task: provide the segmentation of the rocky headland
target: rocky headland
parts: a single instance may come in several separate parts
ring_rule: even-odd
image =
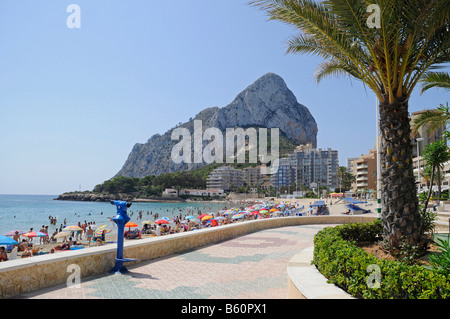
[[[135,144],[122,168],[115,176],[134,177],[141,178],[150,175],[157,175],[202,167],[208,164],[204,163],[175,163],[171,157],[171,150],[178,142],[171,139],[172,131],[176,128],[187,128],[192,135],[194,133],[194,120],[201,120],[203,131],[208,128],[216,128],[225,133],[226,129],[239,127],[244,128],[252,127],[265,128],[278,128],[281,133],[297,145],[310,143],[316,148],[318,130],[316,122],[307,107],[297,102],[297,99],[281,77],[273,73],[267,73],[242,91],[229,105],[221,108],[217,107],[206,108],[188,121],[169,130],[162,135],[156,133],[145,144],[139,143]],[[206,142],[202,141],[204,147]]]

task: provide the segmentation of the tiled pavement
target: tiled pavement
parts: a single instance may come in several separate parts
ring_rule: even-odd
[[[287,299],[287,263],[293,256],[301,250],[312,245],[314,234],[325,226],[323,225],[300,225],[260,231],[202,247],[198,249],[139,263],[127,267],[131,271],[127,274],[106,275],[83,278],[79,288],[69,287],[64,284],[18,296],[18,298],[37,298],[50,299],[54,298],[77,299],[116,299],[120,298],[173,299]]]

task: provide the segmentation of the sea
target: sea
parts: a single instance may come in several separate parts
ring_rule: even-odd
[[[39,231],[44,226],[48,226],[50,235],[63,224],[66,219],[66,225],[75,225],[79,222],[95,222],[96,225],[107,224],[112,230],[116,229],[116,224],[110,219],[117,215],[116,206],[108,202],[90,202],[68,201],[55,200],[59,195],[0,195],[0,235],[4,235],[13,230],[20,230],[27,233],[32,227],[34,231]],[[145,220],[155,220],[155,214],[158,213],[159,218],[166,217],[171,220],[175,217],[189,215],[198,216],[198,212],[205,213],[215,213],[224,209],[231,208],[229,203],[221,202],[200,202],[196,203],[190,202],[172,202],[168,203],[164,202],[133,202],[127,211],[132,221],[139,225]],[[56,224],[52,225],[50,222],[50,217],[56,217]],[[142,211],[142,219],[139,219],[139,212]]]

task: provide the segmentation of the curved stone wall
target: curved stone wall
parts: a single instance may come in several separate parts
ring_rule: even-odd
[[[73,265],[79,272],[81,278],[106,273],[115,266],[116,245],[106,245],[104,246],[32,257],[30,258],[18,259],[0,263],[0,298],[6,298],[67,282],[73,277],[74,269],[69,265]],[[137,258],[136,262],[148,260],[196,248],[245,234],[265,229],[296,225],[317,224],[339,224],[355,222],[370,222],[374,217],[357,215],[355,216],[300,216],[282,217],[239,222],[222,226],[158,237],[153,237],[126,241],[124,245],[124,257]]]

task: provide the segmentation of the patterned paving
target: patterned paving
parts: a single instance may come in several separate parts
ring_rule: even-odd
[[[287,263],[289,259],[301,250],[312,245],[314,234],[325,226],[319,225],[301,225],[259,231],[219,243],[208,245],[198,249],[139,263],[128,267],[130,273],[123,275],[117,274],[83,278],[79,288],[60,285],[35,292],[22,295],[18,298],[42,298],[46,299],[57,298],[92,299],[98,298],[107,299],[129,298],[138,299],[249,299],[287,299]]]

